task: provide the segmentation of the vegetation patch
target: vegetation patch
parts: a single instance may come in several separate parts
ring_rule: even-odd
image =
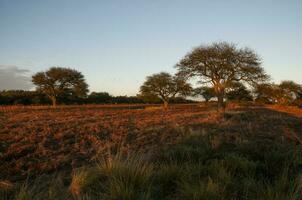
[[[288,137],[288,129],[300,139],[301,118],[294,115],[265,108],[251,108],[239,107],[228,111],[224,114],[210,111],[196,112],[190,107],[176,107],[165,111],[172,118],[178,117],[177,122],[184,120],[184,125],[175,123],[167,118],[163,118],[165,123],[156,120],[146,126],[144,131],[138,121],[131,117],[125,121],[125,134],[123,146],[113,142],[119,135],[115,135],[114,128],[109,129],[105,134],[110,134],[110,138],[100,137],[92,140],[101,145],[102,140],[106,141],[107,151],[94,152],[94,161],[89,161],[89,150],[93,146],[83,143],[81,137],[91,138],[92,134],[86,134],[67,131],[68,136],[52,134],[51,140],[65,141],[58,138],[67,138],[71,148],[82,144],[80,154],[74,154],[68,150],[58,151],[54,148],[43,145],[36,148],[47,148],[43,150],[54,155],[53,160],[45,159],[43,165],[40,159],[36,161],[32,150],[28,151],[25,147],[19,158],[25,164],[39,162],[39,166],[42,167],[39,175],[29,174],[26,179],[10,179],[2,173],[0,183],[1,199],[281,199],[301,199],[302,191],[302,147],[294,137]],[[157,120],[163,111],[131,111],[131,114],[138,112],[142,120],[145,112],[153,112]],[[202,116],[197,124],[188,116]],[[0,165],[4,171],[9,168],[9,162],[5,161],[5,165]],[[58,166],[57,170],[49,170],[54,164]],[[23,167],[19,171],[28,173],[27,168]],[[79,163],[71,166],[66,163]],[[181,118],[177,113],[182,110]],[[107,146],[111,140],[113,146]],[[101,126],[102,131],[107,126]],[[200,111],[201,107],[194,108]],[[188,114],[187,119],[182,118]],[[146,118],[145,124],[150,119]],[[49,142],[47,138],[43,142]],[[11,151],[12,155],[16,154]]]

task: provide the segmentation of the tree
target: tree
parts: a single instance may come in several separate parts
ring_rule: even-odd
[[[214,43],[208,46],[200,46],[194,49],[185,56],[176,66],[178,69],[180,75],[190,77],[199,77],[201,84],[211,84],[213,87],[218,100],[218,107],[222,107],[224,102],[225,92],[227,89],[231,87],[231,83],[235,81],[242,81],[251,84],[262,81],[267,80],[268,78],[263,69],[259,58],[254,51],[248,48],[239,49],[233,44],[225,42],[218,43]]]
[[[162,102],[162,100],[155,94],[149,94],[143,93],[145,94],[140,93],[136,96],[144,103],[148,103],[157,104]]]
[[[73,69],[57,67],[53,67],[48,70],[44,72],[39,72],[32,76],[32,82],[37,86],[37,90],[43,92],[52,102],[52,106],[56,106],[58,97],[62,97],[66,98],[69,97],[78,97],[76,98],[86,97],[88,90],[88,86],[85,80],[83,75],[79,72]]]
[[[287,96],[291,97],[290,98],[290,102],[287,103],[297,106],[302,107],[302,85],[294,82],[292,81],[282,81],[279,86]]]
[[[160,72],[162,73],[154,74],[152,75],[147,77],[145,82],[144,83],[140,88],[141,95],[144,96],[156,96],[162,100],[164,104],[164,108],[167,108],[169,103],[170,99],[174,98],[176,95],[185,96],[189,95],[192,89],[191,85],[183,78],[178,76],[173,76],[168,73],[164,72]]]
[[[129,104],[134,104],[143,103],[143,100],[139,98],[136,96],[115,96],[114,98],[113,96],[112,102],[116,104],[124,103]]]
[[[274,103],[278,104],[287,105],[295,104],[300,101],[298,100],[301,98],[302,90],[302,86],[292,81],[282,81],[279,85],[275,84],[262,84],[256,85],[255,92],[256,96],[256,100],[265,103]]]
[[[91,92],[93,93],[89,94],[88,99],[87,98],[88,103],[100,104],[105,103],[111,103],[113,98],[108,92]]]
[[[294,81],[286,80],[287,81],[282,81],[279,85],[279,86],[283,91],[283,92],[289,96],[290,96],[292,101],[296,99],[298,99],[302,97],[302,85],[295,83]]]
[[[37,104],[41,104],[45,102],[45,100],[44,95],[39,92],[33,91],[15,90],[8,90],[4,91],[0,91],[0,105],[24,105]]]
[[[253,98],[251,93],[247,88],[245,85],[240,82],[234,82],[229,90],[226,92],[226,96],[227,100],[231,101],[235,101],[239,102],[244,101],[253,101]]]
[[[209,87],[205,86],[203,87],[199,87],[194,89],[194,95],[196,96],[201,95],[205,100],[207,104],[211,98],[212,99],[214,96],[215,98],[215,92],[213,87]]]
[[[259,84],[256,84],[254,87],[255,101],[262,103],[271,104],[276,103],[277,90],[275,89],[277,88],[275,84],[267,83],[263,83]]]

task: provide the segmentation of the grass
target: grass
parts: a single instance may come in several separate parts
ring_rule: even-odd
[[[129,157],[124,157],[120,155],[110,157],[89,168],[81,168],[74,172],[69,183],[61,188],[55,187],[58,183],[58,179],[53,179],[52,183],[47,184],[40,190],[36,183],[24,185],[7,195],[7,199],[41,199],[41,194],[44,194],[43,199],[110,199],[114,200],[121,199],[127,200],[134,199],[255,199],[285,199],[296,200],[301,199],[302,193],[302,148],[289,141],[277,141],[273,139],[264,141],[253,138],[244,138],[246,142],[242,143],[229,143],[222,135],[220,147],[213,148],[211,144],[212,137],[196,135],[188,137],[178,144],[168,149],[163,149],[160,154],[153,155],[147,160],[141,154],[135,154]]]
[[[302,147],[297,138],[300,138],[301,119],[299,117],[273,111],[258,109],[243,110],[239,109],[218,116],[213,113],[209,113],[208,118],[201,123],[186,127],[182,126],[175,126],[174,128],[150,129],[143,134],[172,136],[181,134],[181,138],[165,146],[157,140],[161,145],[149,152],[136,150],[126,151],[122,148],[116,153],[111,153],[98,157],[97,162],[74,168],[70,174],[61,171],[34,177],[29,177],[28,180],[16,182],[12,185],[8,182],[3,183],[0,192],[0,199],[82,199],[136,200],[143,199],[175,200],[190,199],[196,200],[203,199],[282,199],[297,200],[302,199]],[[131,133],[138,134],[133,121],[131,120]],[[134,137],[128,145],[136,145],[138,139]]]

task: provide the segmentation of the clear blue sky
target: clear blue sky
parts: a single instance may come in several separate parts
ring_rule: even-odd
[[[193,47],[201,44],[219,41],[227,41],[252,48],[263,58],[263,66],[276,83],[287,78],[302,84],[302,0],[274,0],[250,1],[246,0],[230,1],[150,0],[103,0],[0,0],[0,65],[4,77],[5,69],[11,68],[9,74],[15,69],[22,71],[30,70],[27,75],[54,66],[71,67],[83,72],[92,91],[107,91],[115,95],[135,95],[138,91],[146,76],[161,71],[175,72],[174,65]],[[2,81],[2,88],[6,83]]]

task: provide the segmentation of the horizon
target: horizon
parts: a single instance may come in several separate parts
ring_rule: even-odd
[[[61,1],[10,1],[0,0],[0,26],[5,27],[0,30],[0,89],[33,89],[30,79],[31,75],[40,71],[44,71],[53,66],[68,67],[75,69],[83,73],[88,84],[90,92],[107,92],[115,96],[122,95],[132,96],[137,94],[146,77],[152,74],[164,71],[175,73],[174,65],[193,48],[202,44],[210,44],[214,42],[225,41],[234,43],[241,47],[250,47],[261,57],[263,62],[262,66],[271,77],[273,82],[278,83],[283,80],[293,80],[301,85],[302,63],[300,58],[302,42],[302,14],[300,10],[302,2],[293,0],[289,2],[279,1],[256,1],[252,3],[236,1],[227,2],[219,1],[212,2],[208,1],[164,1],[133,1],[129,2],[115,1],[92,1],[88,2],[67,0]]]

